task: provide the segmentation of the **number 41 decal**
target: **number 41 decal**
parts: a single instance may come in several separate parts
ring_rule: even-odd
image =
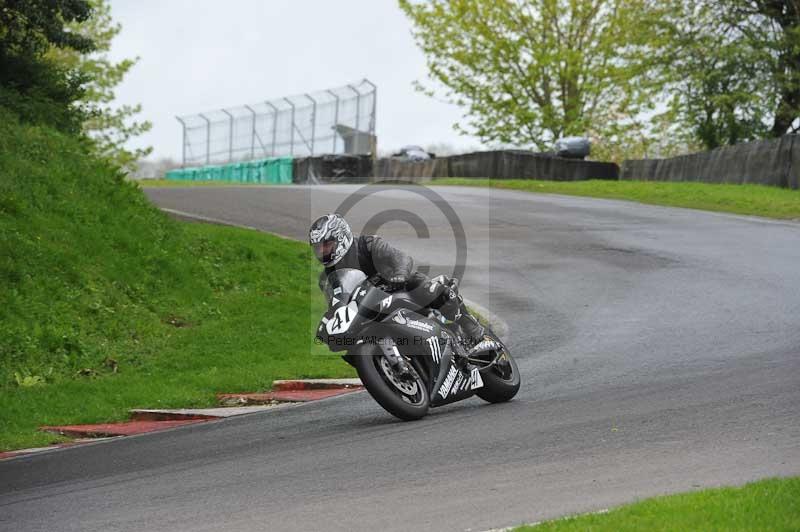
[[[327,322],[326,327],[328,334],[340,334],[346,332],[357,315],[357,303],[354,301],[337,309],[334,313],[333,317]]]

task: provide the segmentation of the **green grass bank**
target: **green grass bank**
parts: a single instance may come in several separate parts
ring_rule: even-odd
[[[348,365],[313,342],[313,330],[324,304],[315,282],[318,266],[304,244],[244,229],[176,222],[151,205],[137,185],[126,181],[105,163],[89,156],[79,140],[44,127],[21,124],[13,113],[0,108],[0,371],[0,450],[48,444],[58,438],[36,431],[40,425],[102,422],[126,419],[131,407],[200,407],[213,405],[215,393],[268,389],[274,379],[301,377],[347,377],[355,375]]]
[[[800,476],[782,479],[769,479],[748,484],[743,487],[712,489],[654,498],[612,509],[603,514],[589,514],[549,521],[534,525],[515,528],[513,532],[556,532],[589,531],[595,532],[674,531],[710,531],[729,532],[765,530],[786,532],[800,530]]]
[[[276,184],[245,183],[239,182],[215,181],[166,180],[168,179],[144,179],[133,181],[143,188],[171,188],[194,187],[237,187],[268,186],[281,186]]]
[[[800,219],[800,191],[757,185],[735,185],[677,182],[587,180],[589,181],[566,182],[531,180],[502,180],[455,178],[435,179],[431,184],[442,185],[475,186],[543,193],[549,193],[635,201],[640,203],[760,216],[778,219]]]

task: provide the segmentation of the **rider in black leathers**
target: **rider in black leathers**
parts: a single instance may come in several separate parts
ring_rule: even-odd
[[[469,347],[481,341],[486,333],[482,325],[469,313],[457,289],[457,281],[442,275],[432,279],[414,270],[414,261],[410,256],[394,247],[380,237],[371,235],[354,236],[347,223],[339,214],[329,214],[319,218],[312,224],[309,234],[309,241],[317,257],[326,268],[320,277],[320,287],[330,272],[336,269],[353,268],[363,271],[368,278],[377,275],[394,289],[406,288],[421,306],[439,310],[444,317],[457,323],[464,334],[463,342]]]

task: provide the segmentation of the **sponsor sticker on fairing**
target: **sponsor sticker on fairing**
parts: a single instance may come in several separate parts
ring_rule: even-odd
[[[456,395],[460,391],[462,391],[462,386],[466,380],[461,372],[459,372],[456,379],[451,388],[451,395]]]
[[[433,331],[433,326],[431,325],[417,320],[407,319],[407,323],[405,325],[412,328],[429,333]]]
[[[426,341],[428,345],[429,349],[431,353],[431,356],[436,363],[440,362],[441,358],[441,354],[439,342],[435,336],[430,336]]]
[[[340,334],[347,331],[357,315],[358,310],[356,301],[349,304],[338,308],[334,313],[333,317],[326,323],[326,327],[328,334]]]
[[[451,366],[449,371],[438,392],[438,393],[442,398],[446,398],[450,391],[450,390],[454,383],[456,378],[459,374],[458,370],[455,366]]]
[[[474,368],[471,370],[470,383],[470,389],[474,390],[483,387],[484,385],[483,381],[478,368]]]
[[[430,333],[434,330],[433,326],[427,323],[417,320],[406,317],[403,312],[399,312],[391,319],[396,323],[407,326],[414,329],[428,333]]]

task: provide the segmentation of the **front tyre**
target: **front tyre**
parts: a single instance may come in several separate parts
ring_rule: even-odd
[[[481,376],[484,384],[484,386],[476,391],[476,395],[487,402],[494,403],[506,402],[512,399],[517,393],[520,387],[520,379],[518,367],[512,356],[506,351],[501,357],[501,363],[493,366],[481,372]]]
[[[379,349],[362,349],[351,357],[361,380],[368,392],[386,411],[400,419],[408,421],[420,419],[427,414],[429,407],[429,398],[426,385],[416,371],[413,379],[402,379],[392,371],[389,362]]]

